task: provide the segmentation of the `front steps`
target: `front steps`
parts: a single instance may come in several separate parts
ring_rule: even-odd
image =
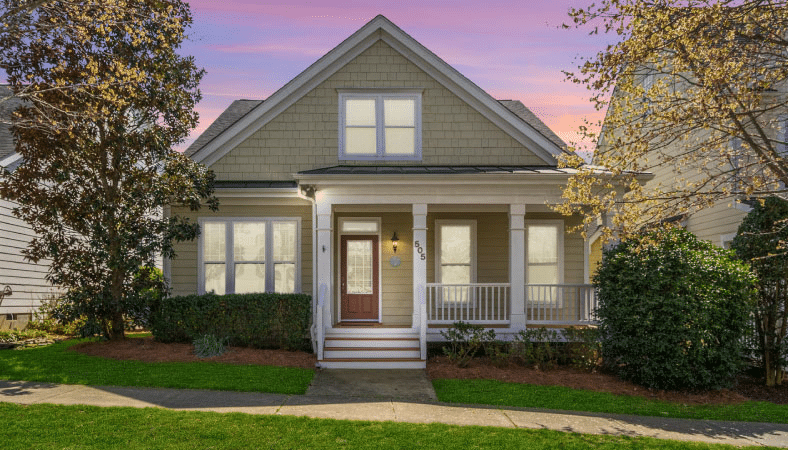
[[[338,328],[327,330],[324,343],[324,352],[323,359],[318,362],[319,367],[331,369],[422,369],[426,367],[426,362],[420,358],[420,345],[418,332],[409,328],[354,328]]]

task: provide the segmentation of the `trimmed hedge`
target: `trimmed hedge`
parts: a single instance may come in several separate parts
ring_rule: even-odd
[[[208,334],[227,339],[229,345],[243,347],[266,348],[282,348],[290,350],[309,349],[309,331],[311,320],[311,296],[303,294],[256,293],[220,295],[211,294],[182,296],[165,298],[152,307],[150,329],[156,340],[163,342],[177,342],[190,343],[196,338]]]

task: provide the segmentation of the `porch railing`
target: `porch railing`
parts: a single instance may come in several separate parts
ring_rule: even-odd
[[[525,305],[526,324],[580,325],[591,324],[595,323],[595,313],[597,305],[597,300],[593,286],[586,284],[525,284],[525,291],[526,298]]]
[[[508,324],[510,317],[510,285],[506,283],[487,283],[455,284],[427,283],[426,290],[427,321],[433,324],[449,324],[459,321],[465,321],[477,324]]]

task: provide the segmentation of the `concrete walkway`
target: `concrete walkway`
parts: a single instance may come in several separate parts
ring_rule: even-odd
[[[542,410],[522,408],[502,408],[449,404],[424,399],[408,401],[395,390],[373,398],[347,394],[351,392],[366,393],[346,383],[352,375],[322,370],[307,395],[289,395],[177,389],[90,386],[11,381],[0,381],[0,401],[21,404],[45,403],[67,405],[121,406],[142,408],[151,407],[179,410],[301,416],[320,418],[489,426],[511,428],[549,429],[568,432],[652,437],[656,438],[738,445],[768,445],[788,448],[788,425],[782,424],[690,420],[637,416]],[[362,372],[361,378],[368,377],[371,384],[376,382],[369,372]],[[394,373],[391,378],[407,380],[405,376]],[[321,382],[322,373],[330,376]]]

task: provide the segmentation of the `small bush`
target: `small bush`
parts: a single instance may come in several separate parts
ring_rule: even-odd
[[[742,364],[742,338],[745,333],[754,292],[754,277],[747,267],[733,258],[732,252],[721,249],[708,242],[700,241],[687,231],[676,228],[657,230],[623,242],[611,250],[604,251],[602,262],[594,279],[599,301],[598,314],[604,364],[622,378],[651,388],[666,389],[705,389],[729,386]]]
[[[10,330],[0,331],[0,342],[6,343],[10,343],[22,341],[29,339],[44,337],[48,337],[46,331],[26,329],[24,330]]]
[[[524,365],[533,366],[540,370],[546,370],[552,368],[557,363],[558,357],[558,347],[556,343],[559,339],[559,335],[556,330],[544,328],[532,328],[525,330],[521,330],[515,337],[513,352],[520,360]]]
[[[568,328],[564,330],[564,336],[567,342],[566,347],[571,366],[578,369],[589,372],[593,372],[599,366],[601,351],[600,335],[598,328]]]
[[[440,332],[443,337],[447,340],[448,346],[443,346],[443,351],[450,361],[454,363],[459,367],[467,367],[471,360],[486,341],[491,341],[495,340],[495,331],[491,329],[486,332],[481,325],[473,325],[460,321],[455,323],[445,331]]]
[[[199,337],[193,341],[194,351],[195,355],[199,358],[209,358],[221,355],[226,352],[226,345],[229,339],[225,338],[221,339],[212,334],[206,334]]]
[[[210,334],[227,337],[229,345],[244,347],[267,348],[282,348],[292,350],[309,349],[309,329],[311,322],[311,296],[303,294],[256,293],[219,295],[211,294],[162,298],[151,312],[150,331],[157,340],[163,342],[190,342],[203,335]]]
[[[511,350],[511,345],[507,342],[502,341],[498,339],[491,339],[485,341],[482,343],[485,355],[490,358],[492,364],[497,367],[506,367],[511,360],[512,355]],[[494,330],[488,330],[494,335],[495,334]]]

